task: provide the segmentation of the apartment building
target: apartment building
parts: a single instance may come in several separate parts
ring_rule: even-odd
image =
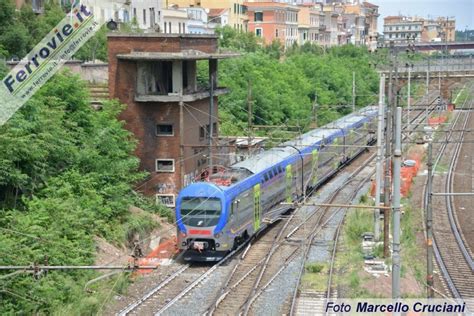
[[[218,25],[223,26],[229,25],[229,19],[230,13],[229,15],[230,10],[226,8],[220,8],[218,9],[209,9],[208,16],[208,21],[214,23]]]
[[[338,26],[341,21],[339,18],[343,11],[343,8],[341,4],[333,4],[323,5],[324,20],[324,24],[326,27],[324,37],[320,44],[327,47],[330,46],[335,46],[339,44],[339,38],[338,38],[340,27]]]
[[[377,47],[377,40],[379,35],[378,32],[378,18],[380,15],[378,11],[380,6],[367,2],[363,2],[362,4],[365,17],[365,43],[371,51],[375,50]]]
[[[416,42],[421,42],[422,33],[424,28],[424,21],[416,19],[409,18],[404,16],[388,16],[384,18],[384,39],[387,43],[391,41],[398,43],[407,43],[408,40],[413,40]]]
[[[265,44],[270,44],[274,40],[280,41],[285,47],[289,47],[298,42],[299,33],[298,30],[298,16],[299,8],[294,5],[273,1],[264,1],[260,2],[246,2],[243,4],[247,7],[248,13],[248,30],[255,33],[256,36],[263,38]]]
[[[162,29],[163,24],[162,15],[162,1],[158,0],[134,0],[130,1],[124,0],[130,4],[131,17],[130,21],[134,20],[138,25],[140,29],[144,29],[158,30]],[[129,19],[124,19],[123,22],[129,22]]]
[[[384,39],[386,42],[393,41],[399,43],[406,43],[408,39],[417,42],[422,42],[445,41],[449,42],[455,40],[455,19],[448,17],[445,18],[441,17],[434,19],[428,19],[420,17],[396,16],[389,16],[384,18]]]
[[[302,45],[307,42],[318,44],[320,35],[320,29],[323,24],[324,17],[324,13],[322,11],[322,3],[316,4],[303,4],[298,6],[299,10],[298,15],[298,30],[299,36],[298,43]]]
[[[201,7],[207,9],[221,9],[219,10],[227,9],[228,18],[228,25],[239,31],[248,31],[247,23],[248,21],[247,10],[244,4],[244,0],[173,0],[172,3],[177,5],[181,7]],[[210,22],[213,20],[209,20]]]
[[[181,8],[186,10],[188,16],[187,29],[187,33],[192,34],[214,34],[216,26],[218,25],[212,17],[210,17],[208,11],[212,11],[201,7],[189,7],[187,8]]]
[[[439,17],[434,21],[440,26],[441,40],[444,41],[451,42],[455,41],[455,26],[456,22],[454,18],[455,17]]]

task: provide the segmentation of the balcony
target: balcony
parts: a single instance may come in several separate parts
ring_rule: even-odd
[[[136,62],[136,86],[134,98],[135,102],[166,102],[170,103],[179,102],[193,102],[211,97],[210,89],[211,83],[214,88],[213,95],[218,96],[229,92],[228,88],[219,87],[217,80],[217,60],[239,56],[239,54],[233,53],[206,53],[194,50],[184,50],[179,52],[134,52],[127,54],[119,54],[118,59],[132,61]],[[197,75],[197,60],[208,60],[209,70],[209,82],[206,83],[198,82]]]
[[[183,94],[176,93],[160,94],[136,94],[134,98],[136,102],[160,102],[164,103],[183,102],[193,102],[199,100],[205,99],[210,97],[210,89],[202,89],[198,91],[188,92],[184,91]],[[228,93],[230,90],[227,88],[219,87],[213,90],[215,96],[219,96]]]

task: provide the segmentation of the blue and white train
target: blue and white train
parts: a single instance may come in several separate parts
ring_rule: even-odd
[[[301,198],[305,190],[316,188],[339,170],[344,165],[363,151],[363,146],[375,142],[377,107],[367,107],[320,128],[315,129],[299,137],[233,165],[226,171],[212,175],[208,182],[193,183],[182,189],[177,198],[176,215],[178,234],[178,246],[183,253],[184,260],[193,261],[218,261],[241,243],[264,229],[292,207],[288,205],[282,206],[281,202],[293,202]]]

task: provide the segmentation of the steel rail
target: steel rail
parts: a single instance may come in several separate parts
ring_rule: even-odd
[[[332,281],[333,268],[335,256],[336,255],[337,243],[339,236],[340,229],[342,225],[343,220],[342,219],[338,226],[336,233],[336,244],[334,245],[329,274],[327,286],[328,288],[327,295],[328,299],[330,295],[330,288]],[[304,270],[306,260],[303,260],[300,270],[297,284],[293,293],[290,310],[290,316],[294,315],[295,311],[298,290]],[[414,126],[419,126],[430,113],[435,110],[433,109],[437,106],[433,105],[434,101],[429,104],[434,106],[431,108],[425,109],[416,115],[411,121],[409,125],[410,126],[420,118],[419,122]],[[415,129],[411,129],[408,134],[404,138],[408,138],[411,133],[418,131]],[[369,175],[368,180],[375,173],[375,169]],[[375,153],[371,158],[375,158]],[[360,167],[367,167],[364,165]],[[307,254],[304,255],[307,256]]]
[[[157,312],[153,315],[160,315],[168,309],[178,301],[195,287],[202,282],[208,277],[219,267],[232,257],[250,242],[250,239],[249,239],[237,248],[231,252],[224,258],[209,269],[194,281],[176,296],[171,300]]]
[[[445,197],[447,206],[448,216],[451,228],[462,253],[472,271],[474,271],[474,262],[472,257],[469,252],[461,235],[459,227],[455,219],[454,214],[454,203],[452,194]],[[462,143],[457,143],[454,156],[451,161],[449,169],[446,183],[445,187],[447,192],[453,192],[455,169],[457,165],[462,147]],[[466,119],[463,127],[466,128],[470,118],[471,112],[466,115]],[[461,140],[463,140],[465,136],[465,132],[461,132]],[[471,99],[471,108],[473,103]]]
[[[123,316],[127,315],[134,310],[139,306],[164,287],[181,274],[190,267],[190,264],[187,264],[171,275],[148,292],[138,300],[129,305],[125,308],[119,311],[118,316]]]
[[[278,235],[272,243],[272,247],[265,257],[261,260],[252,268],[239,280],[230,287],[223,289],[218,297],[208,310],[206,314],[208,315],[212,315],[228,293],[246,278],[252,272],[259,266],[263,264],[262,268],[254,284],[252,292],[249,295],[245,303],[241,307],[243,314],[247,314],[252,302],[262,291],[262,289],[266,288],[281,272],[285,266],[285,264],[273,275],[270,281],[260,288],[258,287],[268,265],[269,260],[276,250],[286,242],[288,238],[296,232],[305,223],[316,214],[321,215],[316,221],[319,223],[324,214],[318,211],[322,209],[321,207],[314,211],[301,223],[294,228],[285,238],[281,239],[283,232],[299,209],[292,213],[284,227],[280,230]],[[334,199],[340,190],[351,182],[355,176],[351,175],[338,189],[337,191],[332,193],[331,196],[326,199],[329,203]],[[236,271],[237,265],[228,277],[226,283],[228,286],[230,279],[233,277],[233,273]],[[295,249],[285,261],[285,263],[295,254],[297,249]],[[359,173],[363,168],[358,168],[356,173]],[[317,224],[315,228],[316,230],[319,226]],[[369,158],[372,160],[375,156]]]
[[[437,262],[450,290],[455,298],[462,298],[454,283],[444,262],[438,246],[436,240],[435,234],[433,234],[432,246],[436,261]],[[442,143],[442,144],[435,161],[433,165],[433,170],[435,170],[449,142]],[[428,179],[425,182],[424,188],[423,209],[427,205],[429,192],[426,190]],[[459,119],[461,115],[459,112],[455,120],[451,125],[454,130]],[[453,132],[447,135],[447,141],[453,136]],[[434,178],[434,173],[431,177]],[[463,103],[465,104],[467,100]]]

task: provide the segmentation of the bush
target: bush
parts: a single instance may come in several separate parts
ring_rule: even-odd
[[[320,273],[324,268],[325,267],[324,264],[314,263],[310,264],[307,264],[305,267],[306,271],[310,273]]]
[[[86,85],[77,76],[67,72],[56,75],[4,125],[0,127],[0,217],[0,265],[29,265],[33,263],[44,263],[47,256],[50,265],[93,265],[96,251],[94,236],[100,236],[119,245],[124,244],[131,234],[145,234],[158,225],[148,213],[134,214],[129,212],[129,207],[139,201],[140,207],[146,211],[167,214],[151,200],[142,197],[133,191],[133,185],[147,175],[138,171],[138,160],[133,154],[136,142],[117,117],[123,106],[115,101],[106,102],[100,112],[91,109]],[[64,306],[75,305],[95,313],[96,300],[93,296],[81,303],[84,298],[83,285],[98,275],[94,271],[52,271],[37,281],[28,274],[23,274],[2,280],[2,288],[7,290],[0,293],[0,314],[53,314]],[[31,300],[19,300],[15,294],[28,295]]]

